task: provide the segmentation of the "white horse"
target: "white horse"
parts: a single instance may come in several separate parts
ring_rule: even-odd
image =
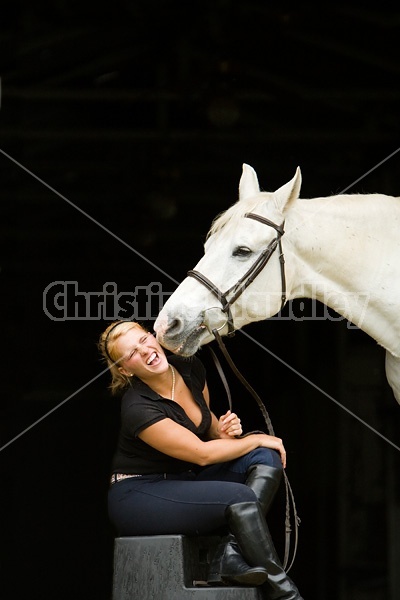
[[[207,237],[204,256],[168,300],[156,320],[155,331],[161,344],[176,353],[186,356],[194,354],[198,348],[214,339],[212,330],[217,329],[224,335],[232,328],[239,329],[248,323],[269,318],[278,313],[283,302],[297,298],[310,298],[318,300],[359,327],[386,349],[386,375],[396,398],[400,403],[400,199],[381,194],[353,195],[344,194],[325,198],[300,199],[301,174],[298,168],[293,179],[273,193],[260,192],[256,171],[244,164],[239,186],[239,200],[215,220]]]

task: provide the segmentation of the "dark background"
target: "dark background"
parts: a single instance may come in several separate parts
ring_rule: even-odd
[[[345,189],[399,148],[399,56],[400,12],[377,2],[374,9],[333,2],[318,10],[314,5],[225,0],[182,2],[118,0],[112,3],[92,5],[60,0],[36,3],[13,2],[0,23],[1,106],[0,115],[0,158],[2,345],[1,444],[1,599],[109,600],[112,581],[113,535],[106,513],[108,471],[118,426],[118,401],[109,395],[96,348],[98,336],[113,317],[90,311],[91,318],[53,320],[44,310],[44,291],[53,282],[76,282],[78,291],[102,295],[104,284],[112,282],[119,293],[135,293],[139,311],[145,311],[148,286],[153,283],[169,294],[198,260],[212,218],[235,201],[243,161],[255,167],[263,189],[273,190],[290,180],[299,164],[303,176],[302,197],[327,196]],[[325,311],[308,301],[293,303],[283,314],[297,317],[252,324],[227,342],[234,360],[265,401],[278,435],[284,439],[288,454],[288,470],[301,520],[299,548],[292,574],[306,600],[394,600],[400,598],[399,560],[400,500],[398,487],[400,410],[385,381],[383,349],[344,320],[312,319]],[[399,194],[399,153],[352,186],[351,192]],[[247,429],[264,425],[257,406],[230,374],[235,406]],[[215,413],[226,412],[226,400],[206,348],[199,353],[208,367]],[[282,552],[284,495],[274,505],[270,520],[278,548]],[[69,295],[67,313],[73,314],[75,298]],[[55,408],[53,412],[27,431],[28,427]],[[356,414],[369,428],[342,407]]]

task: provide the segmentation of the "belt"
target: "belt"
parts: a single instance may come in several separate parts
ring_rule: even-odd
[[[111,480],[110,483],[113,484],[127,478],[135,478],[142,477],[142,475],[138,474],[127,474],[115,473],[111,476]]]
[[[180,473],[169,473],[153,474],[153,476],[161,475],[165,479],[177,480],[184,479],[195,479],[195,473],[191,470]],[[127,478],[139,478],[145,476],[141,474],[127,474],[115,473],[112,474],[110,483],[113,484],[117,482],[121,481]]]

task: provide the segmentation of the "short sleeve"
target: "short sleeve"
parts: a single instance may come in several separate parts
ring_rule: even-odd
[[[166,415],[157,402],[152,401],[145,397],[135,395],[135,398],[125,406],[122,417],[123,428],[125,434],[136,437],[146,428],[166,418]]]

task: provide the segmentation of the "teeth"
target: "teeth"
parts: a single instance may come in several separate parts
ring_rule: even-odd
[[[153,352],[147,361],[148,366],[157,356],[158,355],[154,352]]]

